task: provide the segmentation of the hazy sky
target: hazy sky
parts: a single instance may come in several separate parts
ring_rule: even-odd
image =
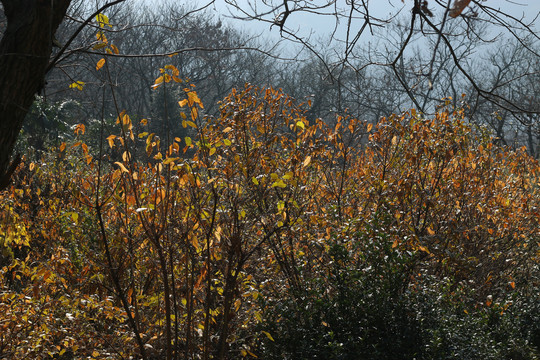
[[[327,16],[314,15],[294,13],[287,20],[288,27],[293,30],[300,29],[303,36],[311,33],[317,36],[323,36],[332,30],[334,26],[334,18]],[[529,21],[533,21],[540,14],[540,0],[484,0],[484,5],[494,8],[502,10],[517,18],[524,18]],[[400,12],[409,14],[413,0],[367,0],[371,15],[379,17],[386,18]],[[277,27],[273,27],[270,31],[270,25],[266,23],[254,21],[248,22],[229,20],[233,24],[242,27],[250,31],[263,32],[267,35],[279,35]],[[212,7],[217,13],[227,16],[229,9],[223,0],[217,0]],[[237,0],[238,5],[242,6],[249,10],[249,3],[261,5],[262,0]],[[433,1],[428,0],[429,8],[434,11],[436,15],[440,7]],[[540,27],[540,20],[536,19],[536,27]],[[274,3],[282,3],[282,0],[274,0]],[[199,0],[199,4],[204,4],[205,2]],[[338,3],[344,3],[344,1],[338,1]],[[346,26],[342,22],[341,27]],[[269,16],[266,18],[270,19],[273,17]]]

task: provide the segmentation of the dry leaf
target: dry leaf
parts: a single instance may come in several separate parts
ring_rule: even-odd
[[[460,15],[463,11],[469,4],[472,0],[455,0],[453,6],[450,10],[450,14],[449,12],[450,17],[454,18]]]

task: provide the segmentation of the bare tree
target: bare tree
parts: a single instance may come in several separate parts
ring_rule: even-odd
[[[443,90],[454,96],[463,88],[470,88],[476,96],[504,110],[529,114],[538,112],[508,96],[495,91],[478,76],[476,62],[480,49],[497,41],[500,46],[511,39],[515,39],[537,59],[540,54],[530,46],[531,42],[522,41],[526,37],[538,42],[540,38],[534,27],[534,19],[512,16],[515,4],[508,4],[502,9],[491,7],[488,1],[441,0],[387,1],[391,13],[383,16],[375,11],[373,3],[368,0],[346,1],[335,0],[317,1],[284,0],[248,1],[247,5],[236,0],[226,0],[232,16],[238,19],[265,22],[272,29],[277,29],[282,37],[301,44],[325,64],[329,77],[339,83],[340,68],[348,68],[359,71],[369,66],[377,66],[389,69],[406,94],[410,102],[422,112],[437,100],[438,93]],[[295,25],[294,21],[302,16],[311,16],[314,21],[320,20],[333,24],[329,44],[335,51],[335,56],[327,58],[314,41],[313,31]],[[423,57],[414,60],[409,54],[420,47]],[[459,79],[459,89],[457,81],[447,82],[448,78]],[[375,47],[370,41],[379,43]]]

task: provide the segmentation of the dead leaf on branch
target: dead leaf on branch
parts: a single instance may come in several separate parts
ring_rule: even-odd
[[[450,10],[450,14],[449,12],[450,17],[454,18],[460,15],[463,11],[469,4],[472,0],[455,0],[453,6]]]

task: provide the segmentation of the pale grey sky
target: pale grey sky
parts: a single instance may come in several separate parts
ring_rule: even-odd
[[[271,26],[271,22],[276,14],[269,13],[264,16],[266,22],[253,20],[249,21],[234,20],[231,16],[242,16],[241,12],[226,3],[234,2],[248,13],[253,12],[249,9],[256,6],[258,12],[268,11],[272,8],[265,4],[283,5],[283,0],[199,0],[192,1],[183,0],[132,0],[132,1],[145,3],[150,6],[165,2],[180,6],[186,6],[190,8],[203,7],[216,18],[220,17],[226,23],[238,29],[242,29],[254,35],[260,35],[259,41],[263,44],[271,45],[281,39],[278,26]],[[338,43],[328,41],[336,25],[335,17],[330,15],[316,15],[303,12],[296,12],[287,17],[287,28],[296,33],[304,40],[309,37],[309,43],[313,45],[319,50],[326,48],[333,50]],[[540,34],[540,0],[477,0],[493,9],[499,9],[517,19],[521,19],[525,22],[534,22],[533,26]],[[363,0],[368,4],[370,16],[382,19],[392,19],[393,16],[400,15],[409,19],[413,0]],[[437,23],[441,21],[443,8],[434,0],[427,0],[429,9],[435,14],[432,22]],[[340,40],[345,40],[347,25],[346,16],[342,18],[334,35]],[[286,57],[295,55],[298,48],[286,42],[279,47],[281,54]],[[378,35],[373,38],[368,31],[364,31],[359,43],[369,43],[378,44],[382,38]],[[355,35],[363,23],[363,19],[358,19],[351,24],[351,36]],[[337,6],[343,5],[344,10],[348,9],[345,0],[337,0]],[[323,4],[331,0],[311,0],[310,3]],[[333,7],[325,11],[330,14],[334,12]]]
[[[334,18],[330,16],[313,15],[302,13],[293,13],[287,20],[288,28],[294,30],[299,30],[302,35],[314,34],[314,36],[324,36],[334,29],[335,22]],[[517,18],[524,18],[525,21],[531,21],[535,20],[536,27],[540,27],[540,21],[538,17],[540,13],[540,0],[484,0],[483,4],[492,8],[501,10]],[[370,15],[382,18],[388,18],[400,12],[405,13],[409,12],[412,4],[412,0],[367,0],[370,11]],[[262,32],[266,35],[273,35],[278,36],[280,31],[274,26],[270,31],[270,24],[258,21],[245,21],[229,20],[227,21],[237,26],[243,27],[249,31]],[[216,13],[227,17],[231,7],[226,5],[224,0],[217,0],[212,6]],[[250,3],[257,5],[259,11],[266,9],[261,6],[262,1],[258,0],[236,0],[237,4],[247,10],[250,8]],[[441,9],[434,1],[428,1],[429,7],[435,14],[440,13]],[[343,34],[346,24],[343,22],[339,25]],[[274,3],[281,4],[283,0],[273,0]],[[267,15],[266,19],[271,20],[274,15]],[[239,11],[234,11],[233,14],[240,15]],[[199,4],[204,4],[205,2],[199,0]],[[361,20],[357,22],[361,24]]]

